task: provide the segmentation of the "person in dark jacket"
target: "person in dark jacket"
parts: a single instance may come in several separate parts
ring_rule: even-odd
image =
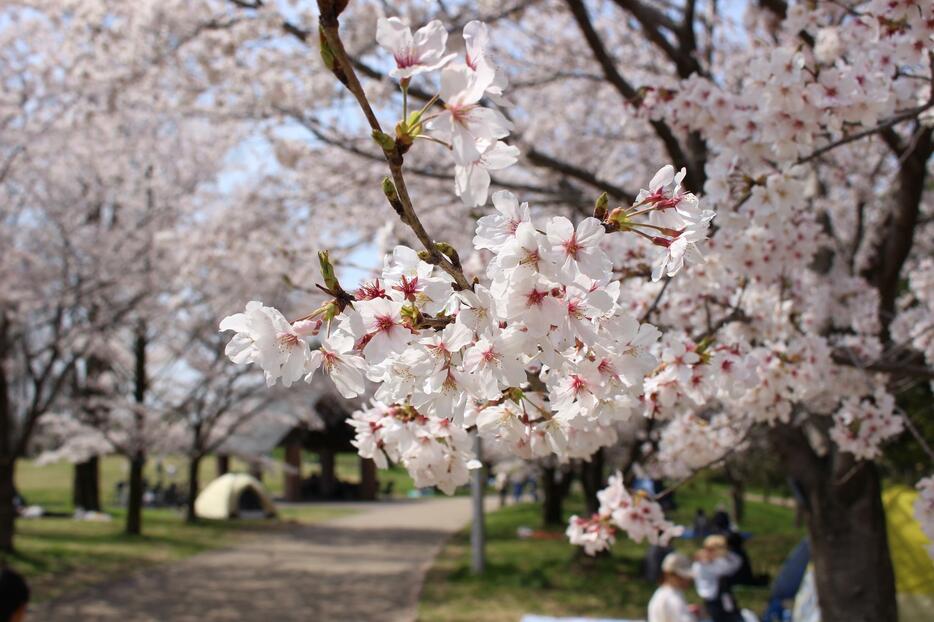
[[[23,622],[26,617],[26,612],[30,597],[30,590],[24,578],[17,572],[9,568],[3,568],[0,572],[0,622]]]

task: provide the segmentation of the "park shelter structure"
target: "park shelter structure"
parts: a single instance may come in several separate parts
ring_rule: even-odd
[[[250,475],[241,473],[226,473],[213,481],[199,494],[195,502],[195,511],[198,516],[207,519],[223,519],[254,516],[272,517],[276,515],[276,509],[271,497],[261,482]]]
[[[276,417],[263,419],[261,424],[242,430],[227,440],[218,452],[220,464],[225,464],[227,455],[237,455],[256,465],[261,463],[260,456],[269,456],[278,446],[284,449],[284,500],[292,502],[311,499],[347,499],[376,500],[378,492],[378,482],[375,463],[371,459],[359,458],[359,483],[350,486],[337,480],[336,458],[339,453],[358,453],[352,443],[354,437],[353,428],[346,422],[356,405],[329,392],[323,392],[314,396],[311,409],[295,409],[294,404],[286,403],[272,405],[278,411]],[[315,479],[314,495],[310,496],[308,482],[301,478],[302,450],[317,454],[322,472]],[[252,474],[261,476],[257,468]]]

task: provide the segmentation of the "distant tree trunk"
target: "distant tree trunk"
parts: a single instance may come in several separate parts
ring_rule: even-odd
[[[10,455],[2,455],[0,459],[0,551],[7,553],[12,553],[14,549],[15,509],[14,505],[15,487],[15,460]]]
[[[142,512],[144,489],[143,475],[145,464],[145,455],[139,452],[130,459],[130,465],[127,510],[125,528],[126,533],[132,535],[140,535],[142,528]]]
[[[379,492],[379,484],[376,464],[372,459],[360,457],[360,470],[361,480],[360,495],[362,500],[376,500]]]
[[[99,459],[96,455],[85,461],[74,465],[73,496],[73,504],[76,509],[81,508],[86,511],[101,512],[99,485]]]
[[[14,548],[15,512],[14,502],[15,492],[15,458],[13,446],[13,432],[12,409],[10,405],[9,389],[6,376],[7,370],[4,359],[8,356],[9,348],[8,337],[8,323],[5,315],[0,309],[0,551],[12,553]]]
[[[263,481],[263,472],[262,463],[258,460],[251,462],[249,469],[249,474],[257,480],[261,482]]]
[[[195,507],[195,501],[200,490],[199,475],[200,464],[202,457],[200,454],[195,454],[189,459],[188,470],[188,486],[187,499],[186,522],[191,523],[196,523],[198,519]]]
[[[321,493],[324,498],[331,498],[334,494],[336,488],[335,455],[334,450],[325,448],[319,451],[319,456],[321,468]]]
[[[810,538],[816,585],[822,620],[826,622],[869,622],[897,620],[894,573],[887,538],[885,513],[881,498],[881,484],[875,464],[867,461],[857,461],[850,455],[833,452],[825,456],[815,455],[802,431],[789,426],[777,426],[770,433],[784,467],[800,486],[805,506],[803,511]]]
[[[130,465],[127,510],[125,529],[127,534],[136,535],[141,534],[142,526],[142,511],[144,491],[144,484],[143,477],[146,458],[143,449],[137,449],[130,455]],[[134,378],[135,382],[134,393],[135,402],[141,406],[144,404],[147,387],[146,359],[147,349],[146,323],[141,319],[137,325],[134,345],[135,367]],[[136,420],[137,430],[141,435],[144,426],[143,415],[137,411],[134,415]]]
[[[284,483],[283,492],[285,500],[291,502],[296,502],[301,500],[302,477],[301,469],[302,465],[302,446],[300,442],[292,440],[286,444],[284,453],[285,463],[288,468],[283,470]]]
[[[739,477],[726,465],[724,472],[730,486],[733,511],[733,519],[737,525],[742,524],[745,513],[744,494],[745,496],[745,482]]]
[[[224,454],[218,454],[216,457],[216,472],[217,478],[229,472],[230,468],[230,459],[228,455]]]
[[[601,447],[591,457],[589,461],[581,462],[580,467],[580,475],[582,487],[583,487],[586,510],[588,514],[595,514],[599,509],[599,501],[596,494],[603,488],[604,483],[603,479],[604,473],[604,453]]]
[[[545,467],[542,476],[543,498],[543,522],[545,526],[563,526],[563,500],[568,488],[569,477],[565,475],[562,479],[560,470],[555,467]]]

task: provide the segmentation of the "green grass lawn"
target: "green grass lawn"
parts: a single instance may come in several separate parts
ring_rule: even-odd
[[[186,524],[180,510],[144,508],[142,537],[123,534],[125,511],[113,505],[113,492],[116,482],[126,477],[125,460],[112,456],[101,459],[100,467],[101,493],[104,510],[113,516],[113,521],[105,523],[75,521],[70,518],[47,518],[17,521],[16,552],[7,561],[26,576],[32,585],[37,601],[46,600],[148,565],[178,560],[206,550],[230,545],[240,538],[249,537],[273,530],[286,528],[290,522],[311,523],[353,512],[350,508],[308,505],[279,507],[279,519],[271,521],[202,521],[193,525]],[[73,512],[71,500],[72,466],[64,463],[40,466],[27,460],[17,464],[16,484],[29,503],[59,512]],[[163,467],[176,466],[178,484],[183,485],[184,461],[178,457],[163,458]],[[200,475],[204,485],[215,477],[214,460],[204,460]],[[154,460],[147,465],[146,477],[154,482],[158,479]],[[246,470],[246,465],[232,461],[232,470]],[[269,487],[275,490],[273,478],[267,478]]]
[[[517,528],[523,525],[537,529],[541,526],[541,505],[521,503],[487,515],[487,572],[479,578],[469,574],[469,530],[461,531],[447,544],[428,575],[420,603],[419,619],[428,622],[466,622],[481,619],[477,613],[482,609],[484,622],[517,622],[525,612],[561,616],[626,617],[644,619],[646,606],[655,587],[641,579],[640,565],[647,548],[620,537],[609,557],[588,558],[566,542],[562,529],[553,530],[554,540],[519,540],[516,535]],[[775,574],[787,554],[804,534],[795,527],[792,509],[747,501],[747,516],[742,528],[755,534],[746,544],[755,572]],[[727,500],[725,489],[700,482],[687,485],[677,493],[679,510],[673,514],[683,525],[690,521],[696,508],[703,507],[710,513],[719,502]],[[768,590],[764,588],[742,588],[737,591],[738,600],[744,606],[759,612],[767,599]],[[566,516],[582,510],[581,499],[573,497],[566,502]],[[677,542],[676,547],[690,554],[694,547],[693,542]]]

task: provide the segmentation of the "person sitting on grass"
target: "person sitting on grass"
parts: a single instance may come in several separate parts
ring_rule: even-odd
[[[27,607],[30,597],[30,591],[26,582],[20,574],[10,568],[3,568],[0,572],[0,622],[21,622],[25,620]]]
[[[693,583],[693,574],[690,559],[679,553],[669,553],[664,559],[661,566],[662,576],[660,585],[653,595],[648,605],[648,622],[696,622],[697,605],[688,605],[684,597],[684,591]]]
[[[743,622],[742,615],[730,588],[730,577],[742,566],[742,559],[727,548],[727,539],[721,535],[711,535],[704,540],[703,547],[695,553],[695,561],[692,567],[697,594],[704,600],[705,607],[712,622]]]

